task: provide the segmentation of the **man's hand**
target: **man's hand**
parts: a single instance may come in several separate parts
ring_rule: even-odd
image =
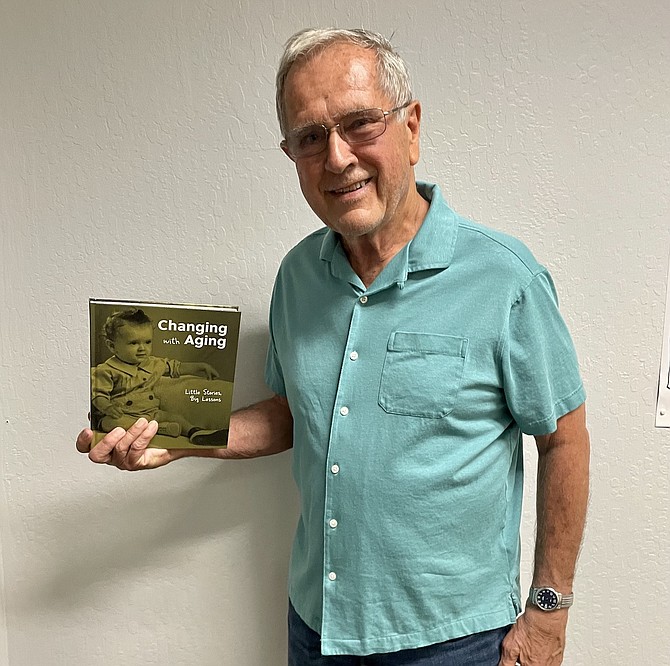
[[[169,449],[147,448],[157,431],[159,423],[141,418],[126,431],[119,427],[108,433],[91,449],[93,433],[89,428],[80,432],[76,442],[77,451],[87,454],[94,463],[111,465],[123,470],[141,470],[157,468],[184,457],[203,457],[219,459],[244,459],[276,454],[291,449],[293,440],[293,420],[286,398],[277,395],[233,413],[230,420],[230,433],[227,448],[209,448]]]
[[[119,427],[106,434],[102,440],[91,449],[93,433],[90,429],[85,429],[80,432],[76,442],[77,450],[82,453],[88,453],[90,460],[96,463],[111,465],[123,470],[138,470],[151,469],[162,466],[179,457],[179,452],[164,449],[146,448],[157,431],[158,425],[156,421],[147,422],[145,418],[141,418],[127,431]]]
[[[502,645],[502,656],[498,666],[515,666],[519,664],[523,666],[558,666],[562,663],[565,644],[565,635],[568,613],[567,609],[546,612],[531,606],[527,606],[525,612],[518,617],[517,621],[505,638]]]

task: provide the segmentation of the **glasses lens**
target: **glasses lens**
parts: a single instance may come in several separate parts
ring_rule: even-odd
[[[335,126],[344,140],[351,144],[364,142],[372,140],[382,135],[386,128],[386,114],[379,108],[351,112],[347,115]],[[286,144],[291,155],[298,158],[316,155],[324,151],[327,147],[329,131],[323,125],[313,125],[303,128],[297,129],[287,135]]]
[[[381,109],[367,109],[369,110],[358,111],[347,115],[340,123],[341,133],[347,142],[354,143],[369,141],[378,137],[383,134],[386,128],[386,119],[384,113]]]
[[[287,145],[290,153],[297,157],[303,157],[317,154],[325,149],[327,141],[327,133],[325,128],[320,125],[313,125],[295,131],[287,136]]]

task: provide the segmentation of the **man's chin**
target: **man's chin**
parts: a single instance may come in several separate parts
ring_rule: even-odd
[[[367,215],[349,215],[341,217],[334,221],[327,221],[325,225],[345,238],[357,238],[368,235],[378,229],[381,225],[380,221]]]

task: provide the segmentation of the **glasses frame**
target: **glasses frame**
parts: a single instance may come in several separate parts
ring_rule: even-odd
[[[329,127],[323,124],[316,123],[294,129],[287,133],[287,136],[299,131],[302,131],[310,127],[321,127],[325,132],[326,140],[323,147],[316,152],[303,155],[297,155],[290,150],[287,139],[282,140],[280,144],[282,148],[293,160],[316,156],[321,154],[327,150],[329,137],[332,132],[336,130],[342,139],[349,145],[354,145],[376,140],[384,134],[388,126],[387,117],[399,111],[408,107],[415,100],[411,100],[403,104],[392,109],[386,111],[378,107],[374,107],[352,111],[348,113],[337,123]],[[344,136],[340,128],[342,122],[349,116],[355,114],[361,114],[374,110],[382,112],[384,123],[384,128],[379,134],[373,137],[357,141],[351,141]]]

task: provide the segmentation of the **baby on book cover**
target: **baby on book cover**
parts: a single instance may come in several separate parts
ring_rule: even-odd
[[[127,429],[140,417],[158,421],[158,432],[151,445],[166,448],[223,447],[227,444],[239,330],[240,314],[237,308],[120,301],[108,301],[91,299],[89,303],[91,334],[91,426],[99,438],[119,426]]]

